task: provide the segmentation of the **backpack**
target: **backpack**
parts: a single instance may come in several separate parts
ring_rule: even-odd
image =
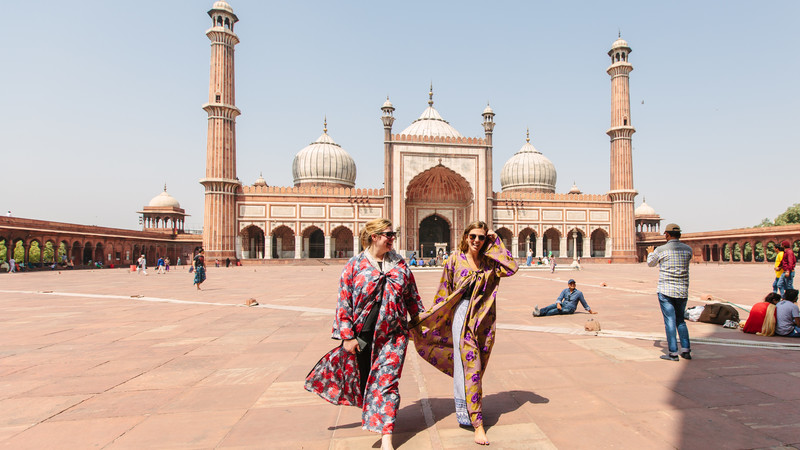
[[[722,325],[727,321],[730,320],[737,322],[739,321],[739,315],[737,310],[733,306],[720,303],[712,303],[705,306],[698,320],[700,322],[710,323]]]

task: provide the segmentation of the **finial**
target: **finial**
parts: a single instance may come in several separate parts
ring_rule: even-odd
[[[530,137],[529,128],[526,128],[526,142],[529,143],[530,141]]]
[[[643,195],[643,203],[646,203],[646,199]]]
[[[431,106],[433,105],[433,99],[432,101],[433,95],[432,81],[431,80],[429,95],[429,99],[428,103],[430,107]]]
[[[327,117],[325,114],[324,119],[324,127],[323,132],[327,134]]]
[[[621,38],[621,29],[618,29],[618,38]]]
[[[167,190],[167,186],[165,181],[164,186],[164,192],[168,191]]]
[[[438,164],[441,165],[442,165],[442,160],[440,157],[438,160]]]

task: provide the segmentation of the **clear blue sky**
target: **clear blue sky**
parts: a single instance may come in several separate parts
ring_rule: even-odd
[[[607,51],[620,30],[632,49],[631,91],[635,188],[665,220],[680,223],[686,232],[752,226],[799,201],[796,172],[800,158],[800,26],[800,1],[634,2],[454,2],[274,2],[230,0],[238,17],[236,59],[238,174],[249,185],[262,173],[270,185],[290,186],[292,157],[321,134],[323,117],[327,114],[329,135],[352,155],[358,167],[357,187],[382,188],[383,143],[380,107],[388,94],[396,107],[394,131],[399,133],[423,112],[432,80],[437,111],[465,136],[483,136],[481,113],[488,100],[496,112],[494,142],[495,191],[503,164],[524,144],[526,126],[531,128],[531,143],[554,163],[558,172],[557,192],[567,192],[574,180],[585,193],[605,193],[609,188],[610,86]],[[118,2],[91,0],[76,2],[30,0],[5,3],[0,84],[5,87],[0,110],[0,144],[3,166],[0,211],[11,210],[14,216],[137,229],[137,211],[161,191],[164,183],[190,215],[188,227],[202,227],[203,189],[197,180],[204,176],[207,116],[200,106],[207,101],[210,48],[206,33],[212,1]]]

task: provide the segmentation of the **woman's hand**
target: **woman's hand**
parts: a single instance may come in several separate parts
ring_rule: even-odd
[[[355,354],[358,348],[358,344],[356,339],[350,339],[348,340],[344,340],[343,343],[343,347],[345,351]]]

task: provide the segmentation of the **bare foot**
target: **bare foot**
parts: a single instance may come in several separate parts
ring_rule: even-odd
[[[482,425],[476,427],[475,430],[474,442],[480,445],[488,445],[490,444],[486,436],[484,429]]]
[[[394,450],[394,447],[392,446],[391,439],[392,435],[390,434],[384,434],[382,435],[381,444],[381,450]]]

